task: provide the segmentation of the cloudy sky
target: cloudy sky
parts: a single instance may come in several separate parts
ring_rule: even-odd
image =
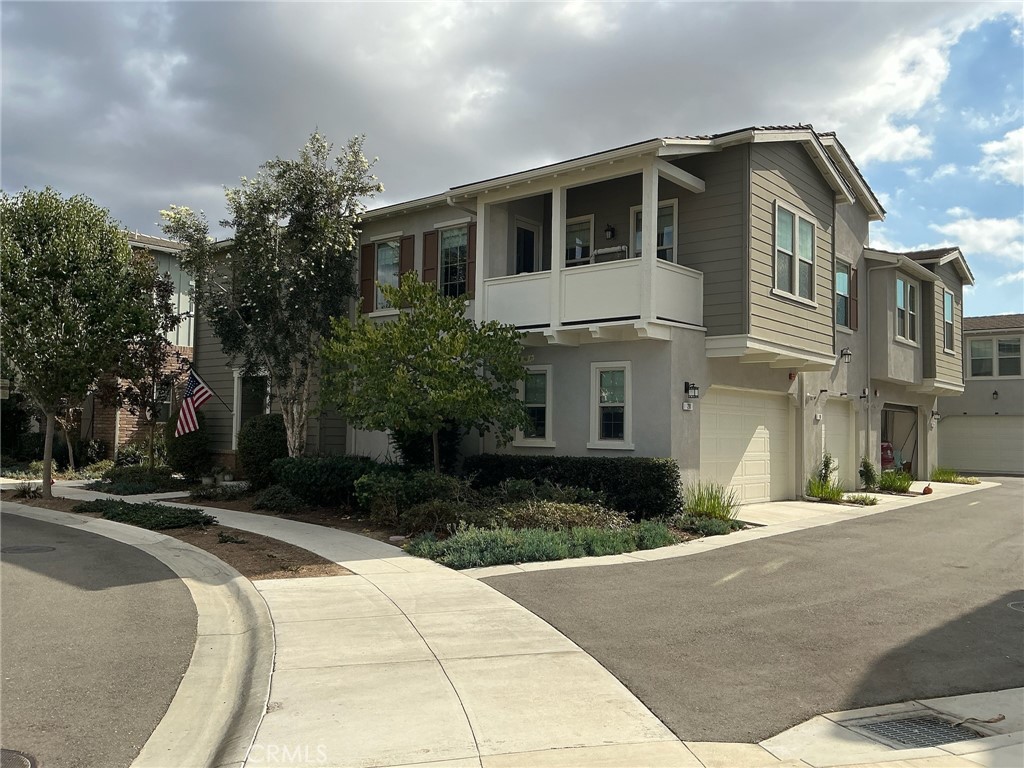
[[[443,191],[449,187],[651,137],[724,131],[756,124],[811,122],[819,130],[836,130],[890,214],[872,230],[872,245],[889,249],[960,244],[979,281],[965,301],[968,314],[1024,312],[1024,59],[1021,3],[710,3],[206,3],[2,3],[2,112],[0,116],[0,183],[5,191],[51,185],[66,193],[87,193],[131,229],[158,234],[158,211],[173,203],[204,209],[215,222],[223,213],[223,189],[276,155],[293,155],[315,127],[339,144],[362,132],[386,191],[378,202],[389,203]]]

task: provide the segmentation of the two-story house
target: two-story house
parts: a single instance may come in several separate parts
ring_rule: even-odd
[[[396,311],[382,305],[375,283],[393,283],[411,269],[448,294],[470,293],[473,318],[512,323],[524,332],[530,374],[523,391],[534,425],[503,451],[546,454],[670,456],[678,460],[686,479],[713,479],[733,486],[747,502],[797,497],[826,449],[838,459],[843,483],[854,488],[860,456],[902,464],[922,478],[936,465],[936,397],[962,391],[961,341],[962,287],[973,279],[958,249],[899,254],[868,249],[868,222],[882,220],[884,210],[838,139],[805,126],[748,129],[710,136],[655,139],[447,190],[442,194],[370,211],[365,216],[360,256],[361,310],[381,319]],[[348,450],[379,456],[387,450],[386,436],[349,431]],[[470,449],[500,450],[486,437]]]
[[[1024,474],[1024,378],[1021,366],[1021,344],[1024,339],[1024,314],[963,318],[964,363],[966,378],[964,392],[957,397],[940,397],[938,408],[941,414],[938,432],[940,464],[966,472]]]

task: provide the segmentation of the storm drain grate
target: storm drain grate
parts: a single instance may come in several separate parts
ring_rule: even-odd
[[[931,747],[966,740],[980,738],[980,734],[963,726],[954,724],[934,716],[920,716],[910,718],[880,721],[858,725],[859,728],[880,739],[907,747]]]
[[[6,749],[0,749],[0,768],[35,768],[35,763],[29,756],[17,751]]]

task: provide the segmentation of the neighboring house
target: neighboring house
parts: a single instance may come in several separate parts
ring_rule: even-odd
[[[960,332],[963,286],[973,279],[960,251],[893,254],[867,248],[869,222],[883,219],[884,211],[837,137],[803,125],[748,129],[710,136],[655,139],[451,189],[441,194],[365,213],[359,255],[360,311],[383,321],[397,312],[383,304],[376,283],[396,284],[403,272],[414,271],[449,295],[470,293],[469,311],[477,321],[496,320],[519,326],[530,361],[523,393],[534,425],[511,445],[499,449],[490,436],[466,438],[465,449],[553,455],[660,456],[676,458],[686,480],[715,480],[733,487],[744,502],[798,497],[827,449],[838,459],[841,482],[853,489],[861,455],[881,464],[883,443],[920,478],[936,466],[936,396],[963,391]],[[377,456],[388,454],[387,435],[350,429],[328,441],[334,450]],[[952,349],[946,350],[947,315],[953,326]],[[204,331],[200,325],[198,357],[202,368]]]
[[[965,392],[957,397],[943,397],[939,402],[941,417],[939,428],[939,464],[967,472],[1024,474],[1024,378],[1021,365],[1021,344],[1024,337],[1024,314],[1005,315],[964,318],[963,341],[966,351],[964,363],[966,372]]]
[[[181,244],[167,239],[128,232],[129,242],[134,250],[148,252],[154,259],[159,273],[169,275],[175,286],[174,301],[177,313],[187,313],[176,330],[166,335],[177,353],[187,360],[192,360],[195,321],[191,308],[191,278],[180,266],[177,255],[183,248]],[[90,395],[83,407],[81,435],[85,439],[103,441],[107,447],[109,456],[115,457],[119,448],[136,437],[139,430],[139,417],[130,413],[126,408],[118,409],[97,402]],[[170,415],[172,393],[168,390],[165,394],[166,406],[160,416],[163,421]]]

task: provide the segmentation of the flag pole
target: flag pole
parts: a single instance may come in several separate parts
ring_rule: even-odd
[[[233,414],[233,409],[222,399],[218,393],[207,385],[195,371],[194,366],[190,366],[190,371],[203,386],[215,396],[225,407],[229,412]]]

